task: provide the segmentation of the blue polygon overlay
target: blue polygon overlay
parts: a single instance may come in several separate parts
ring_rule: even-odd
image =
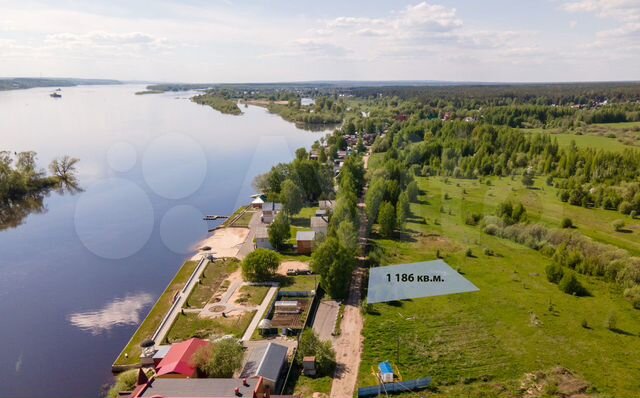
[[[431,261],[372,268],[370,269],[368,287],[367,303],[375,303],[406,299],[445,295],[479,291],[477,287],[458,273],[442,260]]]

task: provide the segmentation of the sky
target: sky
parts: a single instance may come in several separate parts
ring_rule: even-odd
[[[0,0],[0,77],[70,77],[173,82],[267,82],[333,80],[423,80],[512,82],[640,80],[640,0],[394,0],[297,0],[293,1],[263,0],[58,0],[54,1]]]

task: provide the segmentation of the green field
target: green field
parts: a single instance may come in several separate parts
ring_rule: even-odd
[[[359,376],[359,386],[376,385],[372,370],[380,361],[389,360],[396,364],[405,380],[420,377],[433,377],[435,385],[444,396],[505,397],[517,396],[520,381],[525,373],[546,370],[556,366],[566,367],[585,379],[605,396],[631,397],[637,393],[639,386],[636,376],[640,367],[628,355],[640,348],[640,314],[623,298],[617,286],[590,277],[578,276],[593,296],[580,298],[563,293],[546,279],[544,269],[550,259],[522,245],[484,234],[480,228],[464,224],[467,213],[474,212],[491,213],[502,199],[515,196],[523,201],[532,220],[558,226],[562,217],[571,217],[581,232],[602,241],[622,246],[636,253],[640,252],[638,224],[628,219],[632,233],[614,233],[609,221],[622,217],[618,212],[580,208],[564,204],[556,198],[554,190],[537,182],[538,190],[523,189],[519,179],[492,179],[492,187],[475,180],[450,180],[446,184],[439,178],[418,178],[419,187],[428,194],[420,196],[421,204],[411,204],[412,215],[405,234],[398,240],[375,239],[377,244],[384,249],[383,264],[407,263],[435,259],[437,251],[454,268],[481,289],[476,293],[408,300],[385,304],[375,304],[365,318],[365,345]],[[611,313],[616,313],[619,331],[614,332],[604,326]],[[496,256],[484,255],[484,249],[492,250]],[[466,249],[472,249],[473,257],[465,256]],[[590,328],[581,327],[584,320]]]
[[[287,280],[282,284],[281,291],[310,291],[316,289],[316,285],[319,280],[319,276],[313,275],[298,275],[296,276],[287,277]]]
[[[581,135],[565,133],[560,134],[553,134],[552,137],[557,139],[560,146],[568,147],[573,140],[578,148],[599,148],[610,151],[615,151],[620,152],[626,149],[633,148],[632,146],[626,145],[614,138],[597,135],[587,135],[585,134]]]
[[[248,305],[257,306],[261,304],[265,297],[269,289],[269,286],[263,286],[245,285],[241,286],[239,291],[241,295],[237,300],[237,302],[243,303]]]
[[[187,307],[196,308],[203,308],[205,304],[209,301],[214,294],[220,287],[222,283],[227,277],[227,276],[239,268],[239,260],[232,258],[226,258],[215,262],[209,262],[206,267],[200,279],[200,283],[194,288],[186,302]]]
[[[174,278],[155,304],[151,311],[139,327],[114,364],[115,365],[130,365],[138,363],[141,352],[140,347],[141,342],[151,337],[168,311],[172,304],[175,294],[183,288],[186,282],[197,266],[197,262],[193,261],[186,261]],[[129,355],[125,359],[125,354]]]
[[[582,148],[590,147],[613,151],[620,151],[630,148],[636,148],[640,146],[640,122],[629,122],[627,123],[593,124],[575,128],[571,131],[559,129],[560,128],[550,129],[535,128],[531,129],[520,129],[526,133],[549,133],[552,137],[557,138],[558,142],[561,146],[567,146],[574,140],[577,147]]]

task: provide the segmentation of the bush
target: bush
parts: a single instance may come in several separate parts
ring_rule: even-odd
[[[566,272],[563,276],[558,285],[560,290],[568,294],[579,296],[585,296],[589,294],[581,284],[573,272]]]
[[[624,228],[625,224],[624,220],[619,219],[612,221],[612,225],[615,231],[620,231]]]
[[[193,361],[200,374],[213,378],[231,378],[235,372],[240,369],[243,361],[244,351],[243,347],[237,340],[230,338],[220,339],[217,343],[200,348],[194,355]]]
[[[557,284],[562,280],[564,273],[562,266],[554,262],[550,264],[545,268],[546,275],[549,282]]]
[[[609,314],[606,325],[607,329],[612,330],[616,330],[617,328],[617,318],[616,314],[612,312],[612,313]]]
[[[624,290],[624,297],[630,301],[635,309],[640,309],[640,285],[635,285],[634,287],[628,288]]]
[[[489,224],[485,226],[484,231],[486,234],[494,236],[498,235],[498,233],[500,229],[497,225],[493,224]]]
[[[487,256],[494,256],[495,254],[493,250],[489,248],[484,248],[483,253]]]
[[[465,221],[466,224],[469,225],[474,226],[478,225],[479,221],[482,219],[482,215],[477,213],[473,213],[469,215],[468,215]]]
[[[256,250],[248,254],[242,264],[242,273],[245,280],[255,282],[266,281],[272,278],[275,272],[277,271],[280,261],[278,254],[268,249],[256,249]]]
[[[466,257],[472,257],[474,256],[471,248],[468,248],[465,253]]]
[[[131,391],[135,388],[137,380],[137,376],[139,371],[138,369],[131,369],[119,374],[116,378],[116,382],[110,389],[107,395],[110,398],[116,398],[119,396],[119,392],[126,392]]]
[[[585,319],[583,319],[581,323],[581,326],[586,329],[589,329],[588,321]]]
[[[573,228],[573,223],[571,219],[569,218],[563,218],[561,222],[561,227],[565,229],[569,228]]]

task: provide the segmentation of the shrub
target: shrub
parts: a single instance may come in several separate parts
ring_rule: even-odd
[[[636,210],[632,210],[629,214],[632,219],[635,219],[637,216],[637,212]]]
[[[612,221],[612,225],[615,231],[620,231],[624,228],[625,224],[624,220],[619,219]]]
[[[208,377],[215,378],[230,378],[241,366],[243,361],[244,351],[243,347],[237,340],[230,338],[226,338],[218,341],[217,343],[202,347],[194,354],[193,362],[200,373]]]
[[[468,257],[473,257],[473,253],[471,248],[468,248],[465,253],[465,256]]]
[[[558,284],[560,290],[568,294],[579,296],[584,296],[589,294],[584,287],[581,285],[574,272],[566,272]]]
[[[588,321],[585,319],[583,319],[581,323],[581,326],[586,329],[589,329]]]
[[[573,228],[573,223],[571,219],[569,218],[563,218],[561,222],[561,227],[565,229],[569,228]]]
[[[119,397],[119,393],[122,392],[132,391],[135,388],[137,380],[137,376],[139,371],[138,369],[131,369],[119,374],[116,378],[116,382],[110,389],[107,395],[108,398],[115,398]]]
[[[468,215],[465,221],[466,224],[469,225],[476,226],[482,218],[482,215],[477,213],[473,213],[469,215]]]
[[[612,330],[616,330],[617,328],[617,318],[616,314],[612,312],[613,313],[610,313],[607,319],[606,325],[607,329]]]
[[[554,262],[550,263],[545,269],[546,275],[549,282],[557,284],[560,282],[563,277],[564,273],[562,266]]]
[[[628,288],[624,290],[624,297],[630,301],[635,309],[640,309],[640,285],[635,285],[634,287]]]
[[[493,250],[489,248],[484,248],[483,253],[487,256],[494,256],[495,254]]]
[[[305,356],[315,356],[317,369],[320,376],[329,375],[333,370],[335,366],[335,352],[332,347],[331,342],[327,341],[321,341],[312,329],[305,329],[300,336],[297,359],[300,364]]]
[[[497,225],[493,224],[489,224],[485,226],[484,231],[486,234],[495,236],[499,234],[498,233],[500,229]]]

